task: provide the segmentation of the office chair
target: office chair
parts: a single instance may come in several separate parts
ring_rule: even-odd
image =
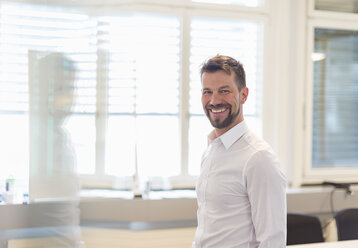
[[[287,213],[287,245],[302,244],[311,243],[324,242],[320,220],[316,217],[311,215],[306,214],[294,213]]]
[[[349,209],[344,209],[339,211],[334,214],[334,217],[336,221],[337,231],[338,240],[340,241],[343,240],[347,240],[358,239],[358,208],[351,208]]]

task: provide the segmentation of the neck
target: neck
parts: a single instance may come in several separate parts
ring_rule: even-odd
[[[214,130],[215,134],[215,138],[218,138],[219,137],[235,126],[243,121],[244,121],[244,119],[242,115],[240,115],[237,121],[234,122],[229,125],[228,127],[220,129],[216,128]]]

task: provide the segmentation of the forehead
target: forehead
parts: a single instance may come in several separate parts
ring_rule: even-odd
[[[234,76],[234,73],[228,74],[224,71],[220,70],[221,71],[211,72],[204,72],[202,76],[202,88],[219,88],[223,86],[236,87]]]

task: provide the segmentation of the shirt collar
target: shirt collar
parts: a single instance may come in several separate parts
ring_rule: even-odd
[[[228,149],[229,149],[233,143],[234,143],[245,134],[248,130],[248,129],[247,125],[245,121],[242,121],[217,138],[216,140],[219,140],[219,138],[227,150]],[[213,130],[213,132],[209,134],[208,138],[210,139],[208,140],[212,140],[212,139],[214,132]]]

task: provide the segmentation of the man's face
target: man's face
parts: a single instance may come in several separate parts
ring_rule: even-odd
[[[224,71],[217,71],[215,72],[204,72],[202,76],[202,102],[203,108],[213,127],[226,131],[228,130],[243,120],[243,116],[241,112],[241,105],[246,101],[247,93],[248,93],[247,88],[243,88],[240,93],[234,79],[234,73],[228,74]]]

